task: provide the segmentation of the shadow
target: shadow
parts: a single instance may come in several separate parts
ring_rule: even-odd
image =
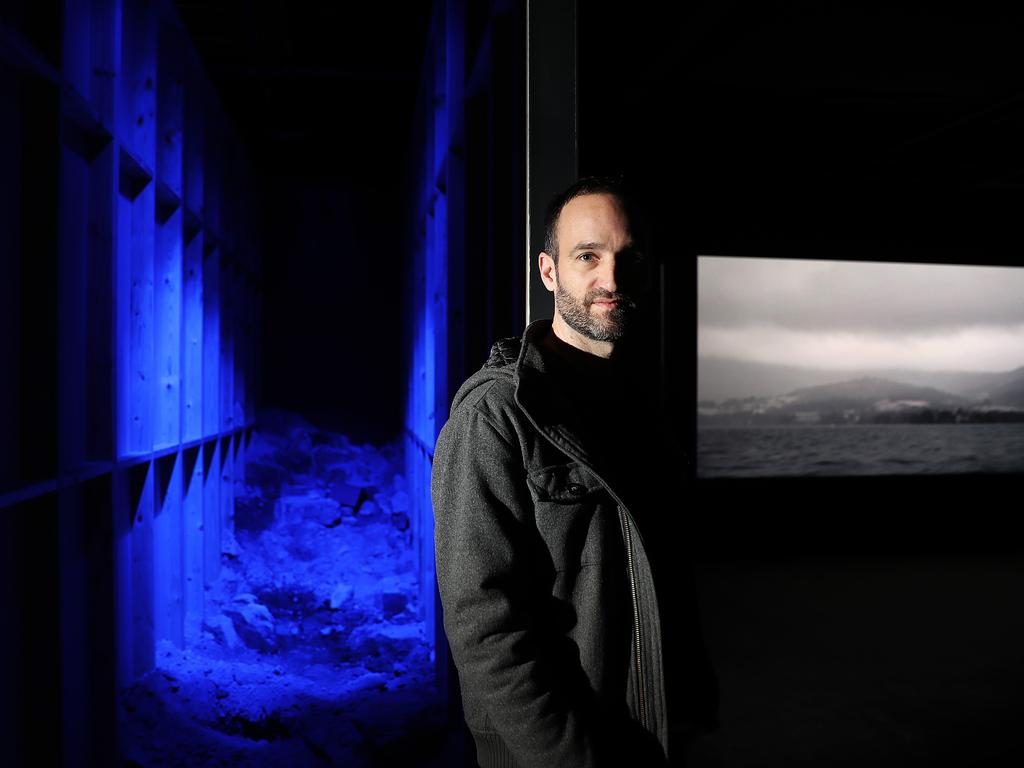
[[[151,463],[147,461],[130,467],[127,471],[130,503],[129,508],[130,519],[128,527],[133,528],[138,523],[142,523],[144,518],[140,508],[149,476]]]
[[[155,472],[157,483],[158,496],[155,514],[158,515],[162,513],[167,496],[171,480],[178,457],[177,453],[173,453],[159,458],[154,462],[155,466]]]
[[[215,438],[203,442],[203,473],[204,481],[210,480],[210,475],[213,463],[213,459],[218,443],[217,439]]]
[[[184,472],[183,483],[184,481],[184,496],[189,493],[200,451],[200,446],[193,446],[184,451],[182,457],[184,462],[183,466]]]

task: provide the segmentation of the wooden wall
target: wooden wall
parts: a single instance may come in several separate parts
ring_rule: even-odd
[[[458,278],[462,255],[461,233],[463,181],[460,151],[462,87],[464,82],[462,20],[464,13],[461,0],[438,0],[433,9],[411,143],[417,154],[409,159],[413,174],[414,198],[407,207],[413,214],[411,242],[407,245],[410,267],[404,282],[408,346],[407,351],[409,385],[405,418],[405,449],[406,475],[410,489],[411,515],[420,584],[419,608],[433,639],[437,670],[447,670],[447,649],[442,630],[434,570],[433,529],[430,482],[433,447],[446,414],[447,364],[450,355],[448,326],[451,299],[457,297],[452,284]],[[438,679],[443,685],[447,674],[439,672]]]
[[[2,743],[15,764],[116,765],[115,720],[116,690],[153,666],[155,644],[164,639],[184,647],[202,628],[203,587],[218,577],[222,533],[231,526],[233,500],[254,415],[259,262],[254,228],[258,218],[245,158],[170,0],[66,0],[62,4],[13,0],[0,16],[0,275],[0,594],[7,613],[0,639],[0,663],[4,667]],[[42,724],[54,738],[29,743],[25,734]]]
[[[413,213],[406,250],[409,266],[405,278],[408,393],[405,412],[406,467],[419,560],[421,613],[433,632],[437,678],[441,692],[450,697],[454,718],[461,723],[458,695],[442,624],[434,570],[433,512],[430,494],[431,462],[438,433],[447,420],[452,398],[464,380],[483,365],[496,338],[522,334],[526,312],[525,295],[525,7],[523,3],[440,0],[434,3],[411,142],[412,199],[406,209]]]

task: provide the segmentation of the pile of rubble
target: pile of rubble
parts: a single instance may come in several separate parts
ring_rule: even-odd
[[[127,756],[137,764],[216,764],[227,755],[229,765],[371,765],[371,757],[416,730],[431,743],[444,728],[433,712],[433,654],[418,606],[418,582],[408,494],[397,446],[354,445],[343,435],[319,431],[293,414],[266,414],[246,453],[245,492],[236,499],[232,534],[225,531],[220,580],[207,592],[202,621],[186,640],[186,651],[164,642],[158,650],[157,668],[123,694]]]

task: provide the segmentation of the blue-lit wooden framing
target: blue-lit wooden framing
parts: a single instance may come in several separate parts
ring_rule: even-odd
[[[4,753],[17,764],[119,765],[115,735],[116,691],[153,666],[156,644],[163,639],[185,648],[201,629],[204,587],[218,577],[223,533],[232,523],[235,486],[243,481],[244,452],[254,417],[259,265],[252,228],[256,218],[245,158],[169,0],[75,0],[43,4],[14,1],[0,19],[0,108],[5,116],[2,191],[4,244],[0,256],[10,287],[1,295],[0,442],[0,577],[12,622],[0,640],[0,651],[10,672],[1,702],[14,713],[4,724]],[[41,723],[60,732],[44,743],[26,741],[29,730]]]
[[[449,299],[460,295],[449,283],[460,275],[462,251],[462,174],[460,154],[464,73],[463,0],[440,0],[434,7],[425,55],[413,136],[415,188],[411,270],[406,282],[409,336],[409,384],[405,415],[406,473],[411,491],[412,519],[420,584],[419,605],[427,627],[432,631],[433,649],[442,691],[447,678],[447,645],[443,633],[436,593],[433,541],[433,514],[430,493],[431,461],[437,434],[448,413],[449,316],[453,308]]]
[[[525,3],[500,1],[467,4],[464,0],[439,0],[435,3],[425,56],[411,147],[413,182],[408,269],[405,278],[408,378],[405,420],[407,478],[410,483],[420,576],[420,605],[428,627],[432,628],[439,691],[451,702],[453,722],[461,722],[436,590],[433,549],[433,515],[430,493],[432,452],[438,433],[448,417],[452,396],[467,376],[482,365],[495,338],[521,334],[525,315],[525,147]]]

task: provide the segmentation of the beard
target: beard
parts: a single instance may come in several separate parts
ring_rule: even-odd
[[[581,298],[571,293],[558,283],[556,277],[555,308],[568,326],[585,337],[595,341],[619,341],[627,334],[636,306],[635,302],[627,296],[600,291],[591,292]],[[593,301],[612,298],[619,302],[612,310],[602,311],[602,316],[592,315],[591,308]]]

